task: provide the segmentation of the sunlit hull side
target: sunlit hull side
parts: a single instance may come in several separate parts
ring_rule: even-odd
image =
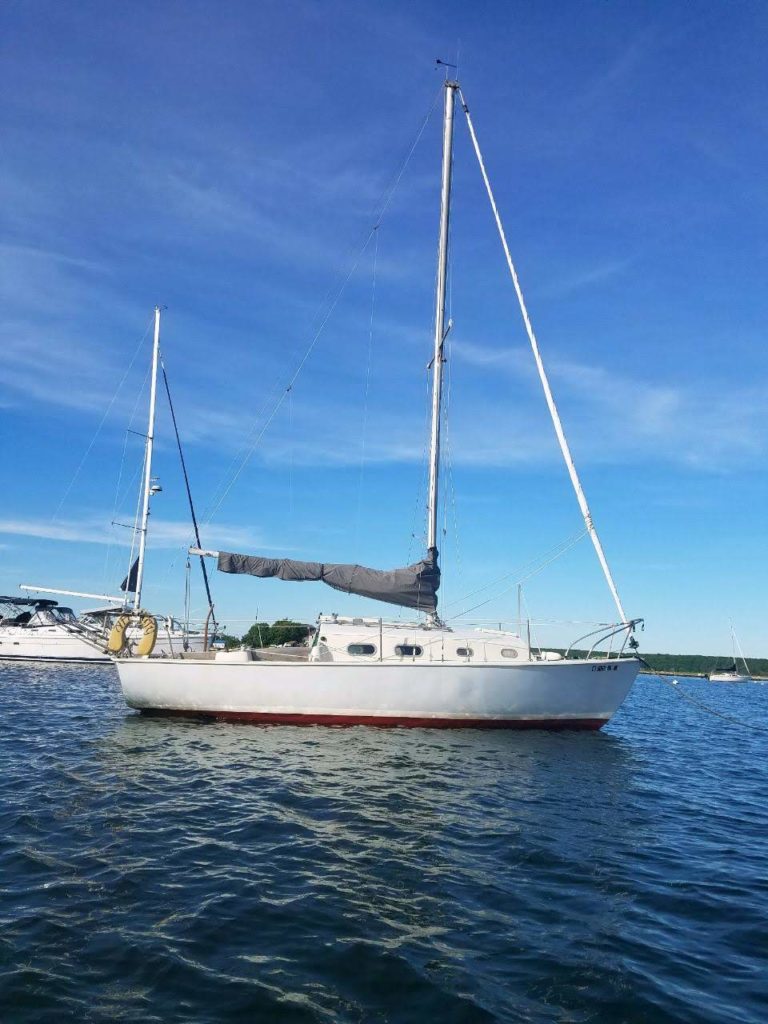
[[[59,663],[108,663],[112,660],[102,649],[79,634],[59,626],[26,627],[9,626],[0,628],[0,661],[44,662]]]
[[[190,715],[237,721],[282,724],[368,725],[390,727],[599,729],[611,718],[631,689],[639,668],[638,660],[534,662],[514,666],[502,665],[442,664],[438,665],[338,664],[221,663],[186,660],[127,659],[116,662],[124,696],[130,707],[146,712]]]

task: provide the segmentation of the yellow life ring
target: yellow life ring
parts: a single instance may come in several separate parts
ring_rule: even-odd
[[[134,656],[141,657],[146,657],[150,656],[155,646],[157,638],[157,623],[155,618],[151,614],[143,613],[140,618],[140,626],[142,630],[142,635],[134,651]]]
[[[110,632],[107,645],[107,649],[111,654],[119,655],[124,649],[127,642],[126,631],[130,623],[130,615],[124,614],[119,616]]]

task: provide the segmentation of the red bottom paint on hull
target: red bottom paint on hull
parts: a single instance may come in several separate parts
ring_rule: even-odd
[[[368,726],[382,728],[498,729],[583,730],[596,731],[606,724],[607,719],[490,719],[486,718],[466,719],[428,717],[424,718],[387,716],[309,715],[263,712],[215,711],[199,711],[171,709],[142,709],[142,714],[152,716],[171,716],[257,724],[304,726],[320,725],[333,727]]]

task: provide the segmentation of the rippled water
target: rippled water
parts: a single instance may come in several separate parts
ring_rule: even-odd
[[[761,1022],[768,1020],[768,879],[768,685],[722,686],[685,680],[686,692],[722,712],[764,725],[764,732],[738,727],[694,708],[658,679],[641,677],[625,707],[603,733],[446,732],[239,726],[142,718],[125,709],[113,669],[12,668],[0,668],[0,1004],[3,1021],[386,1022]]]

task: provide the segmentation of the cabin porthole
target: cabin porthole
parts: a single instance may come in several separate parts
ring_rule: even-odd
[[[347,645],[347,653],[354,656],[371,656],[376,654],[376,648],[373,644],[359,643]]]
[[[473,649],[465,647],[461,647],[456,649],[456,654],[460,657],[473,657],[474,653]]]
[[[416,645],[397,645],[395,648],[395,654],[399,656],[408,657],[420,657],[423,653],[423,647]]]
[[[501,657],[507,658],[514,659],[518,657],[518,653],[517,649],[513,648],[503,648],[501,651]]]

